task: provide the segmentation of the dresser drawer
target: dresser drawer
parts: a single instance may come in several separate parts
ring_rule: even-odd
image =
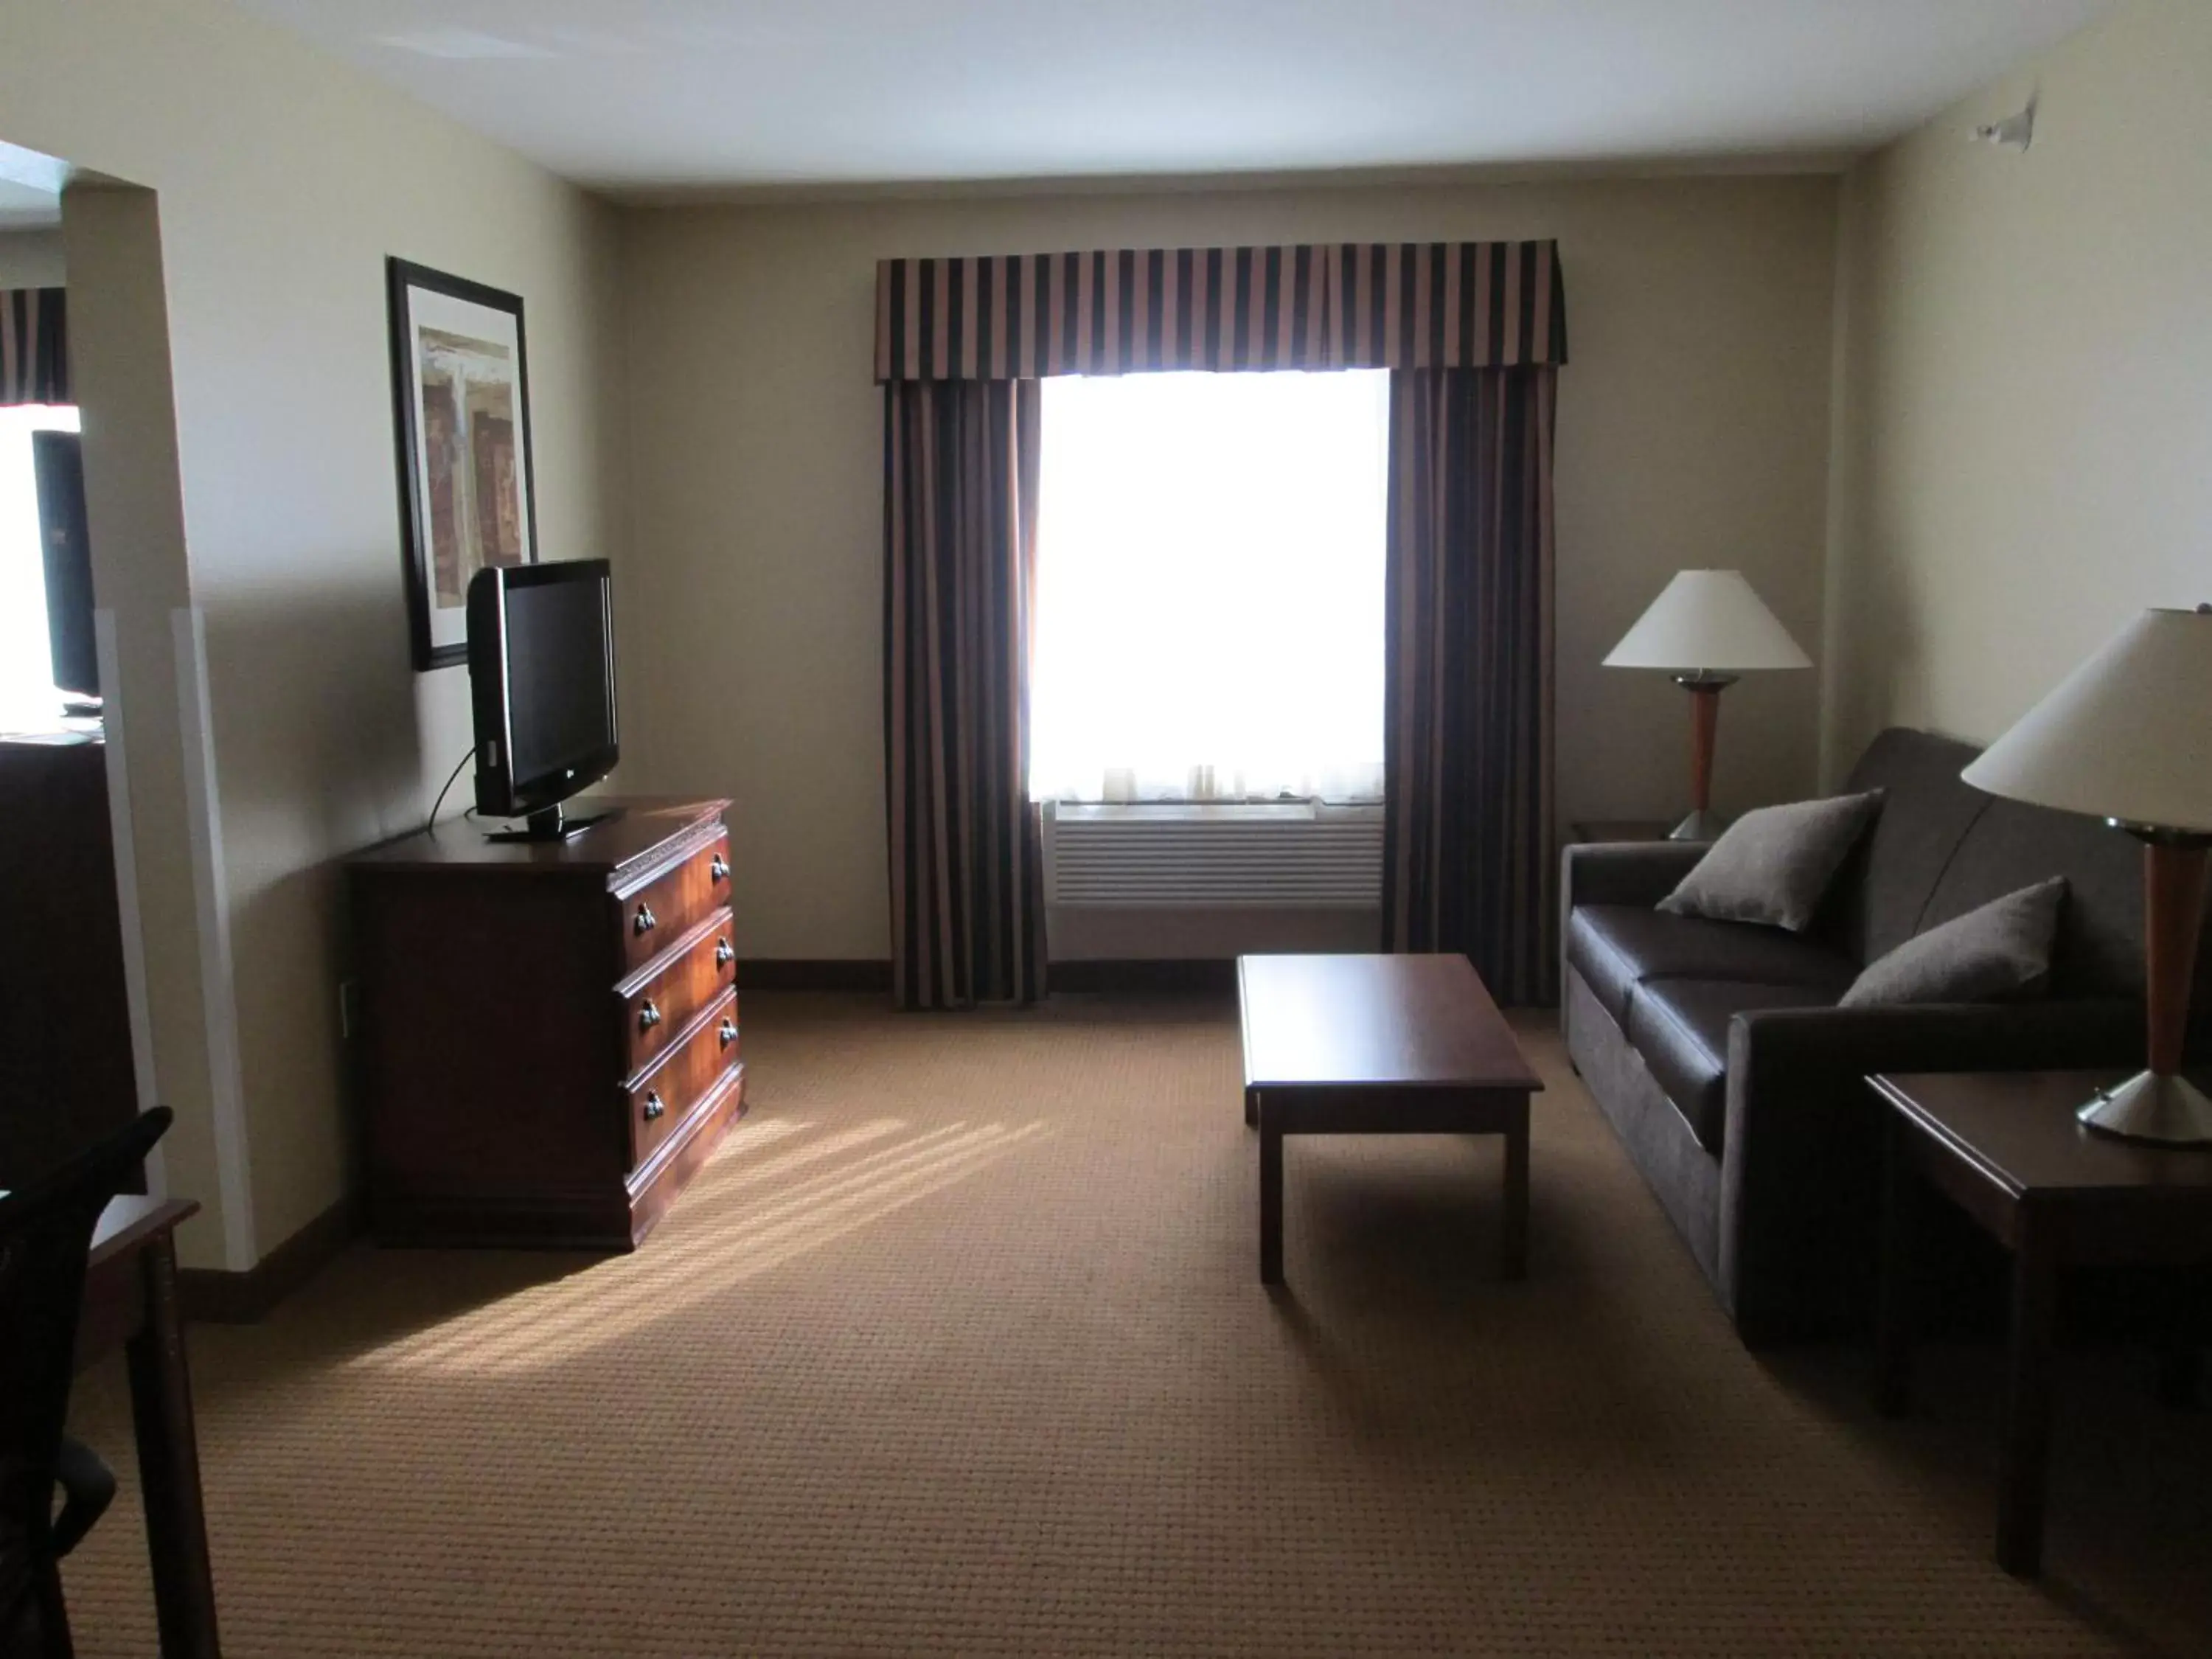
[[[735,992],[727,990],[702,1014],[649,1069],[627,1087],[633,1168],[642,1164],[683,1122],[722,1075],[738,1062],[740,1049]]]
[[[635,1076],[686,1030],[693,1018],[734,984],[735,967],[731,916],[727,909],[714,912],[689,934],[672,939],[667,953],[618,988],[627,1055],[625,1076]]]
[[[726,906],[730,890],[727,835],[724,832],[661,875],[617,901],[625,969],[632,970],[647,963],[714,911]]]

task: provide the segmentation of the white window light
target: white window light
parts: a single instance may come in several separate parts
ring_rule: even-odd
[[[1044,381],[1030,793],[1035,799],[1106,801],[1304,799],[1375,800],[1382,795],[1389,375],[1381,370],[1324,373],[1149,374]]]

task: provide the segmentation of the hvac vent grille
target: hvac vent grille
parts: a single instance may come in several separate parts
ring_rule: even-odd
[[[1380,807],[1262,806],[1106,809],[1061,805],[1048,814],[1046,846],[1048,902],[1066,907],[1221,908],[1372,908],[1380,902],[1382,824]]]

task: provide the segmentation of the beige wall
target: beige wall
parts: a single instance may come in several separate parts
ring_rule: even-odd
[[[0,230],[0,289],[64,286],[66,268],[61,231],[58,228],[50,229]]]
[[[1848,180],[1841,270],[1839,396],[1827,652],[1833,676],[1823,756],[1832,771],[1884,723],[1911,722],[1980,741],[1994,737],[2138,607],[2212,601],[2212,9],[2197,0],[2139,0],[1861,166]],[[1971,127],[2013,112],[2040,86],[2034,144],[2024,154],[1968,143]]]
[[[602,454],[613,341],[614,237],[611,211],[532,166],[214,0],[9,0],[0,19],[0,137],[158,191],[191,599],[206,617],[223,882],[252,1180],[251,1250],[264,1255],[340,1195],[346,1145],[335,1000],[344,936],[336,857],[419,823],[433,791],[471,741],[464,672],[416,677],[408,666],[393,469],[382,260],[392,252],[521,293],[526,300],[540,549],[549,558],[608,553],[617,514]],[[214,1126],[194,1111],[173,1132],[183,1170],[204,1170]],[[176,695],[173,664],[126,664],[126,696]],[[224,1218],[186,1231],[187,1259],[215,1262]],[[124,618],[126,634],[164,637],[167,618]],[[138,838],[182,836],[182,824],[140,819]],[[102,487],[88,438],[89,490]]]
[[[880,403],[871,380],[872,267],[878,256],[988,253],[1102,246],[1557,236],[1565,270],[1572,362],[1563,375],[1558,459],[1561,817],[1677,811],[1686,793],[1687,716],[1680,695],[1657,677],[1600,670],[1598,660],[1678,567],[1740,566],[1808,649],[1820,641],[1836,184],[1832,178],[1756,178],[920,200],[637,210],[624,216],[623,244],[633,565],[623,574],[626,781],[633,787],[732,795],[742,948],[752,957],[879,957],[886,952],[880,665]],[[1816,677],[1773,676],[1730,692],[1717,793],[1733,808],[1802,792],[1813,780]]]
[[[102,668],[111,803],[129,831],[115,845],[122,924],[143,948],[143,1016],[155,1076],[137,1079],[140,1092],[171,1107],[178,1121],[160,1151],[172,1191],[198,1197],[209,1206],[206,1226],[187,1229],[185,1240],[210,1261],[216,1237],[242,1249],[251,1207],[237,1164],[218,1158],[218,1139],[235,1135],[239,1113],[218,1114],[216,1073],[228,1062],[229,1048],[210,1042],[209,995],[228,998],[229,988],[208,972],[200,948],[201,912],[210,894],[195,860],[185,724],[175,685],[173,614],[191,604],[157,198],[144,188],[77,184],[68,191],[65,229],[73,270],[69,295],[72,392],[87,411],[82,439],[94,593],[112,618],[113,674]]]

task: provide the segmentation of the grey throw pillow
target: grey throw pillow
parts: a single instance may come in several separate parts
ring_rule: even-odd
[[[1800,933],[1811,924],[1823,897],[1853,848],[1879,811],[1882,793],[1877,791],[1753,810],[1729,827],[1658,908],[1673,914],[1772,926]]]
[[[2000,897],[1907,940],[1868,966],[1846,992],[1839,1006],[1866,1007],[1918,1004],[1987,1002],[2038,994],[2046,988],[2060,911],[2068,890],[2065,877],[2057,877]]]

